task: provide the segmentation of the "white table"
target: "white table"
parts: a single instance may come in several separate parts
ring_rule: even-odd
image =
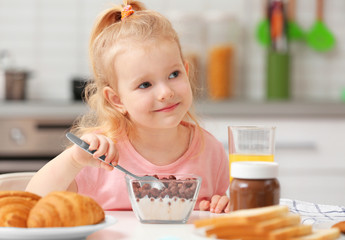
[[[98,231],[90,235],[86,240],[203,240],[207,239],[197,234],[195,229],[193,223],[196,219],[210,217],[208,216],[215,215],[208,212],[200,211],[194,211],[191,216],[189,220],[186,224],[142,224],[135,216],[134,212],[130,211],[107,211],[105,215],[110,215],[114,217],[118,220],[115,224],[104,229]]]
[[[104,229],[98,231],[88,236],[87,240],[204,240],[209,239],[202,236],[202,234],[195,229],[193,223],[195,220],[212,216],[216,216],[219,214],[213,214],[207,211],[194,211],[186,224],[142,224],[135,216],[134,212],[130,211],[107,211],[105,215],[111,215],[117,219],[116,223]],[[338,240],[345,240],[345,236],[343,234]]]

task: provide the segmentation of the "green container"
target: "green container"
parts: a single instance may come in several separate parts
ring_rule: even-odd
[[[267,91],[267,100],[280,100],[289,99],[290,95],[290,57],[288,53],[282,53],[274,51],[269,48],[267,58],[267,85],[266,83]]]

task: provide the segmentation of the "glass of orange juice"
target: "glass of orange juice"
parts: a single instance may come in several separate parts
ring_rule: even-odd
[[[275,127],[271,126],[229,126],[228,129],[229,156],[229,162],[230,172],[231,174],[231,165],[233,162],[244,161],[261,161],[272,162],[274,161],[275,139]],[[232,179],[230,176],[230,182]]]

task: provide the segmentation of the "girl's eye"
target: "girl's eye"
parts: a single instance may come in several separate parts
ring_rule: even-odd
[[[145,82],[139,85],[140,90],[141,89],[144,89],[150,87],[151,85],[151,83],[147,82]]]
[[[169,79],[171,79],[175,78],[179,76],[179,71],[175,71],[169,75]]]

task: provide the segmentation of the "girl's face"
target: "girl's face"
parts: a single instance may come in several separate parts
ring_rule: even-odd
[[[184,64],[181,58],[180,51],[176,43],[171,41],[158,41],[151,45],[146,44],[135,44],[125,51],[118,53],[115,61],[118,93],[108,97],[114,106],[127,113],[134,125],[138,127],[155,128],[169,128],[178,126],[191,106],[192,102],[192,92],[188,76],[188,66]],[[131,44],[131,41],[126,44]]]

